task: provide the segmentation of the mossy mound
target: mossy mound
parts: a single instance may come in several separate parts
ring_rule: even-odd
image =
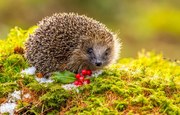
[[[34,76],[22,76],[20,72],[24,69],[28,67],[28,63],[26,61],[23,56],[23,52],[24,42],[28,36],[28,34],[33,32],[36,27],[31,28],[26,31],[17,27],[12,29],[6,40],[0,40],[0,103],[6,102],[8,94],[16,90],[21,90],[23,95],[27,93],[31,95],[29,98],[23,98],[17,101],[18,105],[16,111],[17,114],[55,114],[59,113],[62,114],[74,115],[75,114],[85,115],[98,114],[106,114],[110,115],[119,114],[169,114],[171,115],[180,114],[180,67],[178,63],[168,61],[163,59],[162,55],[156,54],[152,52],[147,52],[141,51],[136,59],[130,58],[120,59],[118,63],[111,66],[105,69],[103,73],[96,78],[92,78],[91,84],[79,87],[79,93],[73,90],[69,91],[64,90],[59,83],[48,83],[40,84],[35,80]]]

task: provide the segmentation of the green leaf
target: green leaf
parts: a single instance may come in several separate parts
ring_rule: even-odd
[[[71,83],[75,81],[76,80],[75,75],[74,73],[68,71],[65,71],[61,72],[54,72],[53,76],[52,77],[56,82],[65,83],[63,84],[70,83]]]

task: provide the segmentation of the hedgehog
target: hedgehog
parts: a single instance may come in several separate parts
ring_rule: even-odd
[[[29,37],[25,43],[25,56],[30,65],[34,66],[36,68],[36,72],[41,72],[44,76],[49,77],[53,72],[58,71],[66,71],[64,70],[70,71],[76,73],[80,72],[83,69],[88,69],[94,71],[99,70],[108,65],[113,63],[117,60],[119,56],[121,43],[117,35],[112,32],[103,24],[95,20],[84,15],[80,15],[73,13],[56,13],[51,16],[46,17],[39,22],[37,28]]]

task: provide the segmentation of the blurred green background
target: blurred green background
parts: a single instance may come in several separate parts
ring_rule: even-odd
[[[176,59],[180,59],[180,0],[0,0],[0,39],[6,38],[6,37],[10,29],[14,27],[14,26],[18,26],[24,29],[27,29],[32,26],[37,24],[43,17],[51,15],[56,12],[75,12],[80,14],[84,14],[97,20],[107,25],[108,28],[117,33],[123,43],[121,57],[135,57],[138,51],[139,51],[143,48],[147,50],[154,50],[158,53],[163,53],[166,58]]]

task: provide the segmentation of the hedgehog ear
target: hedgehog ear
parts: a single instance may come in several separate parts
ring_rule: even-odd
[[[91,38],[87,36],[81,36],[80,39],[80,41],[83,46],[89,44],[91,41],[90,42]]]
[[[86,36],[82,36],[79,38],[83,41],[87,41],[91,38],[90,37]]]

